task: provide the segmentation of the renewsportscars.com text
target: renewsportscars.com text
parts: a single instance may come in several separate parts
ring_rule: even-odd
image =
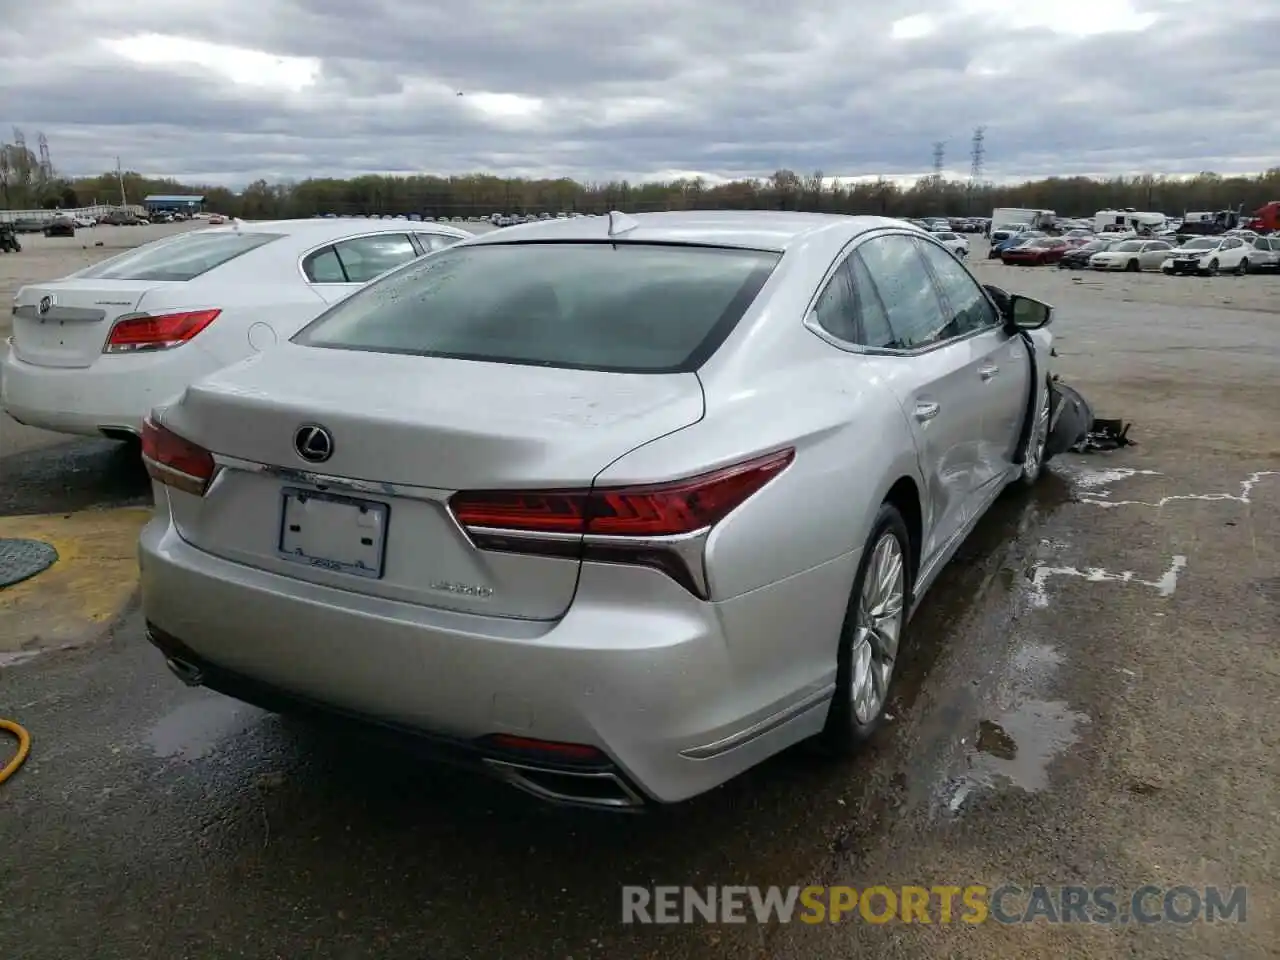
[[[1082,923],[1093,924],[1189,924],[1199,922],[1245,922],[1247,917],[1247,890],[1243,887],[1143,886],[1128,892],[1113,886],[971,885],[834,887],[787,887],[729,886],[700,888],[673,886],[624,886],[622,893],[622,921],[629,924],[755,923],[834,923],[854,920],[869,923],[966,924]]]

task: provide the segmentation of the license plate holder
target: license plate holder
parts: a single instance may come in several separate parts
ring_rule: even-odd
[[[281,513],[278,552],[282,558],[314,567],[371,579],[382,579],[385,565],[386,532],[390,513],[389,504],[297,488],[287,487],[282,490]]]

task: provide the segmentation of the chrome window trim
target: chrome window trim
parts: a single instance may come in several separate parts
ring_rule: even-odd
[[[402,234],[410,237],[412,244],[412,235],[416,234],[437,235],[455,237],[460,242],[475,236],[464,231],[449,228],[441,229],[408,229],[406,224],[415,224],[420,228],[426,225],[432,225],[432,222],[404,221],[388,221],[397,226],[384,230],[375,230],[324,241],[302,251],[297,257],[296,270],[302,279],[309,287],[356,286],[365,285],[357,282],[324,282],[312,281],[307,277],[303,264],[307,258],[327,247],[332,247],[350,240],[364,239],[392,234]]]
[[[856,237],[843,247],[828,268],[806,308],[803,323],[808,330],[830,345],[849,354],[882,357],[911,357],[923,355],[999,329],[999,324],[920,347],[902,349],[869,347],[843,340],[828,332],[816,321],[815,306],[840,267],[864,243],[890,236],[900,236],[929,242],[953,259],[972,278],[998,318],[1000,310],[983,285],[964,264],[941,243],[928,234],[891,227],[869,231]],[[938,290],[939,299],[944,302],[942,292]],[[933,276],[926,261],[925,268]]]

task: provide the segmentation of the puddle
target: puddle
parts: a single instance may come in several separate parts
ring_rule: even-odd
[[[1002,715],[998,721],[981,721],[970,758],[971,776],[989,786],[1014,786],[1029,792],[1038,792],[1049,787],[1049,768],[1051,761],[1080,740],[1080,727],[1089,724],[1088,716],[1070,709],[1064,701],[1029,701]]]
[[[1063,701],[1030,700],[1000,715],[999,720],[980,720],[973,738],[966,738],[965,769],[963,773],[948,780],[943,789],[945,810],[952,815],[960,813],[968,800],[980,791],[1014,788],[1029,793],[1042,792],[1050,787],[1049,770],[1052,762],[1081,739],[1081,728],[1090,723],[1088,716],[1072,709]]]
[[[200,759],[212,753],[221,742],[250,728],[265,715],[262,711],[226,697],[209,695],[178,708],[159,720],[148,733],[147,742],[156,755],[163,758]]]

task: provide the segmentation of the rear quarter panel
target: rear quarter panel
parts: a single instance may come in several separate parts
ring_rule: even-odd
[[[869,369],[866,376],[850,376],[851,365],[875,362],[839,351],[814,338],[814,344],[834,355],[775,373],[753,389],[730,393],[708,393],[705,419],[629,453],[601,474],[597,482],[608,485],[680,478],[791,446],[797,451],[793,463],[715,528],[707,543],[706,566],[713,603],[725,637],[740,703],[763,716],[807,694],[826,689],[834,681],[841,630],[861,553],[875,515],[891,486],[900,476],[910,476],[920,490],[918,461],[905,415],[886,382]]]
[[[301,280],[264,280],[234,283],[219,279],[216,270],[179,288],[158,289],[145,295],[137,308],[153,314],[179,310],[218,309],[222,311],[216,320],[180,350],[197,347],[224,365],[236,362],[287,339],[326,308],[327,304]]]
[[[834,355],[780,371],[749,391],[707,394],[706,416],[699,422],[639,448],[618,459],[596,478],[599,485],[659,482],[699,474],[790,446],[797,451],[793,463],[714,529],[707,545],[708,582],[715,600],[730,599],[796,575],[861,549],[886,491],[903,475],[919,484],[919,464],[904,413],[873,358],[847,354],[814,339],[816,345]],[[865,370],[865,377],[852,372],[855,366]]]

